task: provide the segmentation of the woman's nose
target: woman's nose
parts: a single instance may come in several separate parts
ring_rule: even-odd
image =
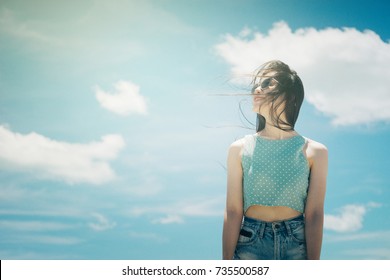
[[[259,86],[258,87],[257,86],[253,92],[253,94],[258,94],[256,95],[261,94],[263,93],[263,89]]]

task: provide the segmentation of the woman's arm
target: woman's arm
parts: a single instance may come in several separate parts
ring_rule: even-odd
[[[224,218],[223,233],[223,259],[232,259],[239,235],[243,216],[243,206],[242,183],[241,149],[241,144],[240,140],[232,144],[229,149],[227,163],[227,185],[226,206]]]
[[[324,210],[324,203],[326,188],[326,182],[328,167],[328,152],[326,147],[319,143],[313,141],[309,141],[308,147],[306,152],[310,163],[311,168],[308,195],[305,210],[305,230],[307,250],[307,255],[308,259],[320,259],[323,232]]]

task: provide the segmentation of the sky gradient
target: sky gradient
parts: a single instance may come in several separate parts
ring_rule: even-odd
[[[0,259],[221,259],[222,226],[226,186],[226,156],[229,145],[238,138],[253,133],[255,119],[248,94],[248,74],[269,59],[281,59],[297,71],[305,85],[305,98],[296,129],[301,134],[325,144],[329,151],[329,170],[325,209],[325,224],[322,259],[390,259],[389,151],[390,129],[390,6],[382,1],[261,1],[222,1],[188,0],[110,1],[90,0],[84,1],[0,0]]]

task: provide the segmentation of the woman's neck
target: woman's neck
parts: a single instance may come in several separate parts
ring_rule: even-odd
[[[281,129],[274,125],[268,122],[266,122],[264,129],[258,132],[258,135],[265,138],[274,139],[282,139],[289,138],[299,134],[294,130],[286,131]]]

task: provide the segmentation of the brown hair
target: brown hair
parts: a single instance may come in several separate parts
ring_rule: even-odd
[[[264,77],[271,77],[276,81],[274,89],[267,94],[266,99],[271,105],[271,119],[275,126],[285,131],[290,131],[294,129],[304,97],[304,88],[301,80],[297,73],[286,64],[278,60],[273,60],[264,64],[257,70],[256,70],[252,80],[253,88],[258,87],[257,82]],[[265,119],[262,115],[258,114],[257,119],[256,131],[258,132],[264,129],[265,125]],[[281,119],[284,113],[285,119]]]

